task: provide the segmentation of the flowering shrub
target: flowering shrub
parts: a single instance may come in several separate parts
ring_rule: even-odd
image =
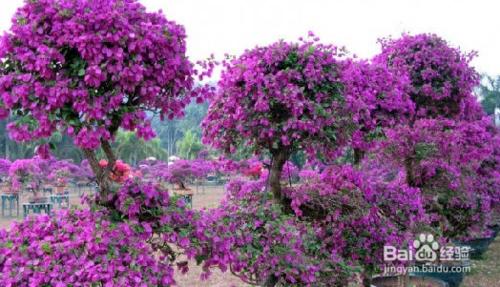
[[[266,180],[251,181],[239,179],[228,182],[226,195],[221,207],[201,213],[199,220],[195,222],[194,236],[197,241],[190,246],[196,250],[196,256],[203,264],[206,275],[210,274],[209,267],[216,266],[224,271],[228,269],[245,281],[256,284],[266,284],[270,281],[288,286],[299,286],[311,284],[318,286],[344,285],[359,265],[363,266],[367,277],[378,269],[383,262],[382,255],[383,245],[403,246],[413,235],[411,227],[420,224],[419,218],[422,207],[417,188],[410,197],[380,189],[370,189],[370,181],[363,180],[365,175],[348,166],[341,167],[329,167],[322,173],[311,176],[307,183],[283,189],[291,199],[295,214],[286,213],[281,205],[275,203],[266,189]],[[303,210],[308,208],[324,214],[314,215],[315,221],[311,222],[302,219]],[[401,218],[401,222],[396,223],[391,220],[400,216],[400,207],[409,215]],[[383,193],[393,194],[392,198],[383,198]],[[399,204],[399,208],[394,207],[395,202]]]
[[[495,188],[495,184],[490,186],[480,183],[487,181],[491,182],[498,181],[491,172],[481,173],[480,169],[495,156],[494,136],[489,129],[490,123],[488,119],[472,122],[445,120],[421,120],[416,121],[413,127],[405,126],[399,126],[387,132],[388,139],[384,146],[386,154],[389,160],[393,160],[405,169],[407,183],[413,187],[417,187],[421,189],[426,210],[432,217],[433,225],[441,230],[447,237],[459,237],[483,231],[488,223],[491,212],[492,195],[498,193],[498,189],[489,190]]]
[[[164,163],[160,163],[153,166],[153,170],[152,172],[156,178],[159,178],[173,184],[177,184],[182,189],[186,188],[186,183],[195,179],[201,179],[206,178],[207,175],[215,169],[212,162],[201,159],[197,159],[195,160],[175,160],[172,164],[168,165]]]
[[[434,34],[405,35],[398,39],[381,39],[382,52],[374,58],[374,62],[379,63],[408,76],[411,83],[410,97],[416,106],[416,112],[419,117],[443,117],[454,118],[461,114],[469,103],[469,99],[473,97],[472,92],[474,87],[479,84],[479,74],[469,65],[476,53],[463,54],[459,49],[450,47],[446,41]]]
[[[42,171],[39,166],[41,160],[35,157],[31,159],[19,159],[13,162],[10,167],[8,172],[11,183],[12,189],[15,191],[20,191],[24,187],[30,187],[36,191],[40,186],[43,178],[42,175]]]
[[[133,230],[129,224],[111,222],[99,213],[91,212],[87,210],[60,210],[50,217],[45,215],[29,217],[20,223],[15,223],[9,231],[0,230],[0,279],[5,286],[85,286],[89,285],[104,286],[168,286],[174,283],[171,263],[167,257],[154,255],[154,250],[147,241],[151,238],[151,232],[144,231],[140,232]]]
[[[301,286],[311,284],[318,286],[329,286],[347,279],[349,275],[348,267],[344,270],[338,262],[343,259],[331,255],[327,250],[321,248],[321,241],[316,235],[313,226],[283,212],[281,206],[274,203],[268,198],[269,194],[263,192],[265,181],[251,181],[236,179],[228,184],[227,188],[228,192],[222,205],[218,208],[201,213],[200,218],[195,224],[194,234],[201,244],[196,257],[203,262],[206,277],[210,274],[209,267],[216,266],[224,271],[229,270],[244,281],[255,284],[279,283],[288,286]]]
[[[383,245],[404,246],[411,238],[417,228],[411,228],[422,224],[421,217],[423,210],[418,194],[413,191],[414,196],[393,194],[384,188],[373,188],[372,183],[374,179],[348,165],[341,166],[329,166],[322,172],[305,183],[285,189],[292,201],[291,206],[298,217],[313,216],[317,234],[320,239],[325,250],[342,258],[351,265],[361,265],[364,269],[365,278],[369,279],[374,272],[380,271],[381,266],[386,263],[383,259]],[[405,217],[400,215],[402,209],[409,214]],[[394,203],[400,204],[395,208]],[[403,189],[398,191],[407,191]]]

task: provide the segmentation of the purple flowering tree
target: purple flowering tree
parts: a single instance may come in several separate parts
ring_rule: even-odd
[[[196,179],[204,179],[209,173],[215,171],[214,167],[213,162],[201,159],[189,160],[185,160],[179,159],[170,164],[167,164],[163,162],[159,162],[151,166],[149,171],[154,178],[160,179],[173,184],[177,185],[179,189],[184,190],[188,189],[186,184]]]
[[[352,126],[350,115],[345,107],[345,100],[341,75],[342,63],[338,58],[343,54],[334,46],[321,44],[315,40],[303,40],[298,43],[291,43],[280,41],[265,47],[259,47],[245,52],[242,56],[232,59],[224,64],[225,69],[218,84],[218,91],[212,99],[207,115],[202,124],[204,129],[203,141],[228,152],[233,152],[239,144],[249,145],[257,153],[270,153],[271,157],[269,184],[276,200],[288,205],[287,200],[281,190],[280,179],[285,163],[295,151],[306,150],[313,155],[320,150],[328,154],[338,152],[337,147],[347,142]]]
[[[446,41],[434,34],[405,35],[397,39],[381,39],[382,52],[373,59],[374,62],[384,65],[392,70],[407,76],[410,80],[409,95],[416,106],[416,118],[432,118],[437,117],[456,118],[463,114],[470,107],[473,88],[479,84],[479,74],[469,65],[476,53],[463,53],[459,49],[451,47]]]
[[[415,105],[411,99],[408,92],[410,86],[410,82],[407,76],[401,72],[388,69],[386,66],[375,62],[347,60],[343,72],[344,92],[347,99],[346,104],[352,113],[352,117],[356,125],[356,130],[352,133],[351,146],[353,150],[354,163],[358,165],[366,153],[374,146],[375,140],[383,137],[385,128],[391,127],[397,124],[407,123],[413,115],[415,111]]]
[[[266,205],[268,213],[283,208],[288,216],[292,215],[294,228],[308,222],[314,226],[320,250],[315,254],[294,250],[297,258],[306,258],[318,263],[314,268],[335,270],[340,264],[360,265],[364,267],[365,278],[369,279],[381,261],[380,250],[384,243],[401,244],[407,235],[394,220],[398,215],[393,209],[383,210],[383,203],[376,200],[378,190],[371,190],[362,183],[363,174],[350,167],[340,168],[327,168],[330,173],[310,175],[309,180],[296,186],[283,188],[280,180],[289,178],[286,164],[292,153],[303,150],[314,160],[330,162],[342,154],[348,144],[361,151],[366,151],[371,144],[369,136],[380,128],[389,127],[406,122],[414,112],[414,105],[406,92],[409,84],[407,77],[397,71],[393,72],[383,65],[343,60],[342,55],[334,46],[321,44],[316,39],[297,43],[278,42],[266,47],[260,47],[247,51],[240,57],[227,62],[215,95],[211,102],[207,116],[203,123],[204,131],[204,141],[231,153],[239,145],[248,145],[258,154],[271,154],[268,180],[271,193],[278,204],[271,205],[261,198],[256,205]],[[292,284],[297,281],[306,284],[317,281],[329,284],[346,284],[346,274],[296,278],[275,266],[277,270],[266,278],[256,278],[267,287],[281,282]],[[407,216],[414,218],[418,216],[420,206],[414,206],[408,201],[402,201],[414,212]],[[328,254],[333,266],[326,267],[320,263],[323,254]],[[349,238],[359,238],[367,229],[373,236],[349,243]],[[250,190],[246,187],[245,196],[262,193],[262,189]],[[250,233],[255,236],[273,236],[271,231],[263,232]],[[272,265],[273,256],[266,254],[261,260]],[[361,250],[368,250],[365,257],[360,255]],[[231,208],[241,211],[236,205]]]
[[[39,0],[26,2],[14,15],[11,29],[1,38],[0,53],[2,60],[0,70],[0,114],[5,117],[10,113],[18,115],[17,120],[8,125],[10,136],[19,142],[47,138],[57,129],[72,137],[76,145],[81,148],[96,176],[103,199],[108,195],[110,188],[108,176],[116,160],[110,144],[119,128],[136,132],[139,137],[150,140],[154,135],[146,110],[158,113],[162,118],[182,115],[183,108],[192,98],[193,66],[185,55],[185,32],[183,27],[166,19],[161,12],[153,13],[146,12],[144,7],[135,0],[127,1],[106,0],[102,1],[69,1]],[[94,151],[101,146],[109,162],[109,168],[100,168]]]
[[[483,229],[488,220],[492,203],[494,203],[498,189],[498,175],[491,171],[498,167],[497,150],[495,143],[498,131],[485,116],[473,94],[473,88],[478,84],[479,76],[469,64],[475,53],[464,54],[458,49],[449,46],[446,41],[433,34],[422,34],[418,35],[404,35],[398,39],[382,39],[382,52],[372,60],[376,63],[384,65],[393,72],[408,77],[410,81],[408,91],[411,99],[415,105],[416,112],[408,124],[399,125],[386,132],[387,138],[382,146],[386,149],[386,154],[403,167],[406,175],[406,182],[409,186],[421,189],[427,212],[433,216],[433,224],[450,237],[466,236]]]
[[[448,120],[422,119],[416,121],[412,127],[406,126],[399,126],[387,132],[388,137],[384,147],[384,162],[392,161],[404,168],[407,185],[420,189],[427,213],[431,216],[431,223],[448,238],[465,237],[476,234],[480,235],[485,230],[491,215],[491,205],[498,196],[498,179],[490,167],[498,165],[496,161],[495,132],[491,126],[488,118],[481,121],[460,121]]]

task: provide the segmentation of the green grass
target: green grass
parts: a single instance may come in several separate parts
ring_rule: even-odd
[[[472,260],[472,265],[471,272],[465,277],[461,287],[500,287],[500,234],[492,244],[491,244],[481,260]]]

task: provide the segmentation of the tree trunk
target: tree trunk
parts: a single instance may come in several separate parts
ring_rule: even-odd
[[[354,154],[354,165],[358,166],[361,161],[364,157],[365,152],[357,148],[354,148],[353,152]]]
[[[101,139],[101,146],[108,160],[108,164],[106,168],[102,168],[99,163],[94,150],[90,149],[83,149],[84,156],[88,161],[94,174],[96,177],[96,181],[99,187],[98,196],[96,199],[98,204],[105,206],[111,206],[113,200],[112,195],[111,181],[109,175],[113,168],[116,162],[116,158],[111,148],[110,144],[107,140]]]
[[[406,180],[407,184],[411,187],[416,187],[415,177],[414,172],[414,162],[413,158],[409,157],[404,160],[405,169],[406,173]]]
[[[116,156],[115,156],[113,151],[112,150],[111,144],[107,140],[101,139],[101,146],[108,160],[108,164],[107,168],[108,170],[112,170],[116,162]]]
[[[274,287],[278,282],[278,277],[277,277],[273,274],[271,274],[262,285],[264,287]]]
[[[290,155],[289,151],[282,149],[272,152],[272,160],[270,169],[269,174],[269,181],[270,189],[274,196],[275,200],[282,204],[286,207],[285,197],[282,193],[281,183],[280,183],[283,167]]]

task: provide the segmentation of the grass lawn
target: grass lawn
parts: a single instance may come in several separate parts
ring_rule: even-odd
[[[495,240],[489,247],[487,251],[483,256],[483,260],[472,260],[472,266],[470,274],[464,278],[463,287],[500,287],[500,234]]]

